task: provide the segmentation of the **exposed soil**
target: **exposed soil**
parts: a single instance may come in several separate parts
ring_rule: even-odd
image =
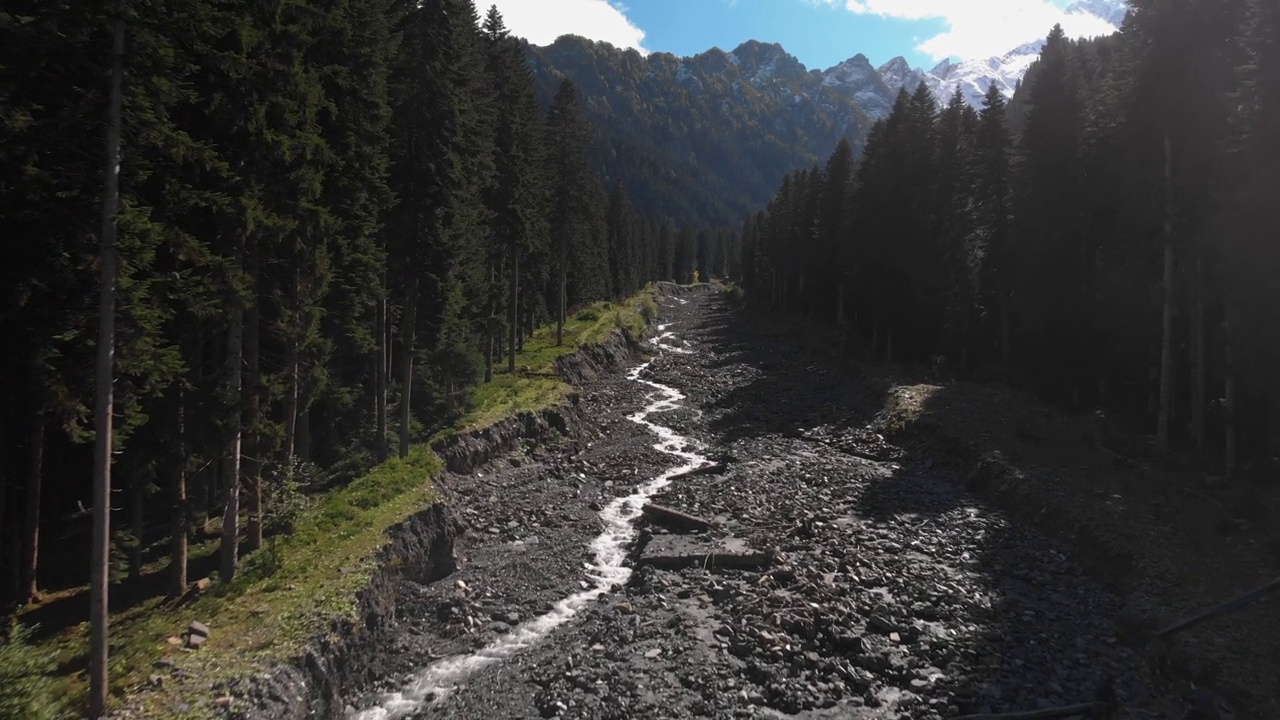
[[[467,532],[457,541],[458,571],[444,580],[420,585],[405,579],[396,614],[396,642],[385,650],[391,675],[350,700],[349,714],[451,718],[633,718],[744,717],[951,718],[966,713],[1027,711],[1105,699],[1125,718],[1183,718],[1192,696],[1149,670],[1132,643],[1125,597],[1087,574],[1074,546],[1052,542],[1022,513],[1007,515],[969,491],[947,455],[927,445],[899,448],[882,435],[893,388],[857,377],[786,337],[756,333],[719,293],[694,291],[663,299],[660,321],[672,335],[636,380],[621,374],[586,378],[578,408],[584,428],[573,441],[526,449],[450,482],[449,492]],[[559,626],[503,659],[482,662],[456,686],[406,703],[395,702],[421,669],[449,658],[454,666],[485,657],[501,638],[528,631],[558,602],[593,585],[591,541],[602,531],[601,509],[684,461],[654,447],[660,438],[629,418],[653,404],[663,386],[685,394],[678,407],[647,417],[684,437],[686,447],[724,466],[674,480],[654,501],[716,522],[710,531],[652,540],[671,531],[640,520],[632,545],[633,574]],[[671,553],[698,547],[770,556],[768,566],[733,569],[716,556],[689,563],[669,562]],[[1202,691],[1198,700],[1221,717],[1253,717]],[[663,557],[664,570],[643,561]]]

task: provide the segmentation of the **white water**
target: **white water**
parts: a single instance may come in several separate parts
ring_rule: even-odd
[[[381,696],[378,705],[356,713],[353,720],[392,720],[409,715],[455,690],[472,674],[531,647],[615,585],[627,583],[632,570],[624,564],[626,547],[635,535],[634,523],[646,501],[677,475],[709,464],[709,460],[691,449],[697,443],[647,419],[650,415],[677,409],[686,397],[676,389],[639,377],[652,363],[645,363],[629,371],[627,378],[655,389],[648,397],[651,403],[628,419],[651,430],[661,440],[652,447],[684,462],[638,487],[631,495],[615,499],[599,512],[606,529],[592,541],[595,561],[587,573],[592,587],[555,603],[551,611],[520,626],[507,635],[471,654],[445,658],[422,669],[399,691]],[[658,336],[651,341],[658,349],[680,354],[691,354],[691,350],[666,343],[675,336],[666,329],[669,325],[658,325]]]

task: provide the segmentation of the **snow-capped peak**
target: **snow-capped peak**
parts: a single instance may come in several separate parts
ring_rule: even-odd
[[[1045,41],[1038,39],[1015,48],[1002,55],[984,59],[973,59],[956,62],[949,58],[943,60],[931,70],[911,69],[903,58],[895,58],[879,69],[879,76],[894,94],[903,87],[911,92],[920,81],[925,82],[941,102],[947,102],[958,88],[970,104],[979,108],[990,86],[995,85],[1009,98],[1032,63],[1037,59]],[[1101,20],[1109,27],[1117,31],[1128,11],[1128,0],[1078,0],[1066,8],[1067,13],[1091,15]]]
[[[824,85],[847,85],[865,82],[877,73],[864,54],[859,54],[829,69],[822,74]]]
[[[901,56],[897,56],[880,67],[877,72],[891,92],[895,92],[899,89],[903,88],[912,93],[925,78],[925,72],[920,69],[913,69],[905,58]]]
[[[1128,12],[1128,0],[1078,0],[1066,8],[1066,12],[1073,14],[1078,13],[1091,15],[1103,20],[1113,27],[1119,28]]]
[[[894,95],[865,55],[859,54],[821,73],[822,84],[853,99],[871,118],[886,117],[892,106]]]

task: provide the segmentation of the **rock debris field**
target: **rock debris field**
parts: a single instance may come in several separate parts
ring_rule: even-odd
[[[577,437],[514,454],[471,476],[449,478],[447,490],[466,532],[457,544],[458,572],[433,584],[408,586],[398,611],[399,639],[387,652],[388,676],[350,702],[351,718],[445,717],[452,718],[953,718],[967,714],[1026,712],[1084,703],[1110,691],[1124,718],[1160,718],[1164,702],[1144,689],[1139,656],[1115,637],[1120,599],[1078,573],[1068,555],[1030,528],[1013,524],[924,457],[912,457],[867,428],[883,402],[787,339],[755,336],[726,298],[709,290],[663,299],[652,362],[640,371],[603,379],[583,388],[580,405],[588,430]],[[646,500],[707,522],[708,527],[639,515],[619,532],[602,514],[640,515],[636,490],[680,466],[700,471],[674,477]],[[601,572],[599,536],[609,530],[622,543],[618,569]]]

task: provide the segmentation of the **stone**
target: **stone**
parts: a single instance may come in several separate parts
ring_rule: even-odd
[[[744,540],[737,538],[714,540],[699,536],[667,535],[655,535],[646,545],[637,564],[666,569],[676,569],[690,567],[716,567],[741,569],[767,567],[773,563],[773,554],[752,549]]]
[[[645,652],[644,657],[648,659],[655,659],[661,655],[663,651],[659,648],[655,648]]]
[[[879,614],[874,614],[868,617],[866,626],[869,631],[882,634],[887,634],[894,631],[894,626],[887,620]]]
[[[204,623],[197,621],[193,621],[189,624],[188,631],[189,635],[194,636],[200,636],[207,639],[210,635],[209,628]]]

